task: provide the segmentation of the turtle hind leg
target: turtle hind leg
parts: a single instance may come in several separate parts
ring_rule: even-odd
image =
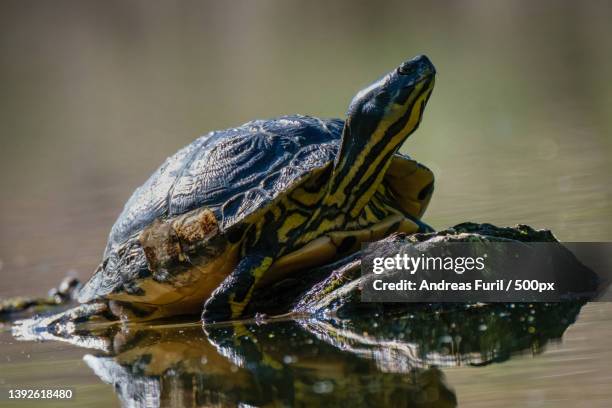
[[[80,347],[95,349],[107,352],[112,351],[112,337],[107,336],[117,321],[111,316],[106,303],[98,302],[96,303],[83,304],[55,315],[38,317],[16,321],[12,327],[12,334],[17,341],[43,341],[47,340],[67,342]],[[86,326],[86,324],[95,322],[96,326]],[[98,324],[105,322],[104,327]]]
[[[244,309],[249,302],[255,285],[266,271],[269,269],[273,261],[272,257],[259,254],[250,254],[243,258],[232,272],[213,293],[209,299],[205,302],[202,317],[203,323],[210,323],[226,321],[238,318],[241,316]]]
[[[13,335],[20,340],[40,340],[62,338],[67,338],[83,330],[81,325],[86,324],[114,323],[118,320],[111,314],[107,304],[104,302],[97,302],[95,303],[83,304],[59,313],[48,316],[42,316],[16,321],[12,327]],[[93,329],[84,331],[92,331]]]

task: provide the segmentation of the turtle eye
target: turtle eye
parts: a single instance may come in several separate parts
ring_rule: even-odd
[[[412,61],[407,61],[401,64],[399,68],[398,69],[398,73],[401,75],[411,75],[417,72],[417,69],[418,65],[414,63],[414,61],[410,60]]]

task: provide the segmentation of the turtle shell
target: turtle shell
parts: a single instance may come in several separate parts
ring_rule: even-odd
[[[205,206],[214,213],[223,232],[257,210],[264,207],[313,170],[333,161],[338,150],[343,121],[338,119],[326,120],[297,115],[268,120],[255,120],[238,127],[209,133],[197,139],[166,160],[143,185],[135,190],[111,230],[104,258],[117,246],[158,219],[171,218]]]
[[[344,121],[337,119],[324,120],[308,116],[294,115],[268,120],[255,120],[238,127],[209,133],[197,139],[166,160],[143,185],[133,193],[111,230],[100,268],[80,293],[79,300],[84,303],[126,286],[146,265],[136,265],[129,271],[116,269],[117,252],[130,239],[155,222],[181,215],[200,208],[206,208],[214,214],[221,234],[257,211],[271,204],[275,199],[306,179],[314,170],[330,165],[338,154]],[[394,190],[399,203],[408,214],[419,219],[428,203],[434,175],[425,167],[403,155],[397,154],[384,178]],[[426,177],[410,177],[418,171]]]

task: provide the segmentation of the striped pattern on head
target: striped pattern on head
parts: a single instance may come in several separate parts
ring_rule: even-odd
[[[358,217],[377,189],[384,176],[393,156],[398,150],[409,135],[416,130],[420,123],[426,103],[433,89],[435,80],[435,68],[426,56],[418,56],[402,64],[396,69],[357,94],[350,104],[342,136],[341,148],[336,159],[328,192],[323,204],[341,211],[353,218]]]

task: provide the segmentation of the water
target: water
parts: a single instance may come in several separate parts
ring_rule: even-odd
[[[352,2],[296,2],[292,1],[163,3],[153,5],[147,2],[74,4],[67,2],[31,5],[8,0],[0,12],[0,74],[3,79],[0,120],[0,296],[44,293],[69,272],[86,279],[99,261],[109,229],[129,194],[169,155],[205,131],[238,125],[248,120],[298,112],[326,117],[342,116],[353,94],[361,87],[415,53],[427,53],[440,73],[422,125],[406,144],[403,150],[431,167],[437,176],[436,191],[425,219],[437,229],[468,220],[506,225],[521,223],[552,229],[559,239],[569,241],[608,241],[612,239],[611,139],[612,84],[608,77],[612,69],[610,6],[603,2],[464,2],[460,5],[388,2],[383,6]],[[449,390],[463,406],[609,406],[612,356],[606,341],[611,331],[612,308],[606,303],[584,305],[575,322],[535,354],[519,346],[507,360],[483,366],[440,367],[440,371],[383,369],[367,354],[334,345],[303,328],[287,324],[279,338],[295,333],[305,341],[311,339],[324,358],[305,359],[297,353],[297,363],[286,363],[282,354],[271,359],[293,367],[299,379],[302,371],[314,372],[305,389],[311,397],[330,395],[330,379],[345,378],[353,394],[367,395],[366,387],[381,387],[392,395],[391,382],[412,402],[419,401],[418,377],[446,396]],[[106,406],[119,404],[112,386],[103,383],[83,358],[84,350],[65,343],[17,343],[3,327],[1,336],[0,387],[71,386],[81,404]],[[219,371],[217,378],[248,391],[252,372],[233,363],[201,333],[198,347]],[[424,333],[417,343],[432,340]]]
[[[587,399],[596,406],[605,406],[610,376],[608,363],[612,357],[605,340],[610,333],[610,307],[566,303],[501,305],[465,309],[459,306],[430,310],[415,307],[409,312],[391,313],[383,320],[378,314],[351,321],[298,319],[275,321],[263,324],[250,321],[236,324],[202,328],[199,322],[172,322],[154,325],[133,324],[123,329],[101,329],[68,338],[78,348],[61,343],[16,343],[6,332],[2,336],[2,347],[10,352],[2,363],[4,387],[61,387],[69,384],[78,402],[101,406],[113,400],[113,392],[125,406],[142,406],[146,401],[150,406],[235,405],[243,403],[259,406],[269,404],[289,405],[424,406],[440,407],[461,405],[504,406],[575,406],[577,401]],[[50,369],[55,374],[50,378],[46,375]]]

